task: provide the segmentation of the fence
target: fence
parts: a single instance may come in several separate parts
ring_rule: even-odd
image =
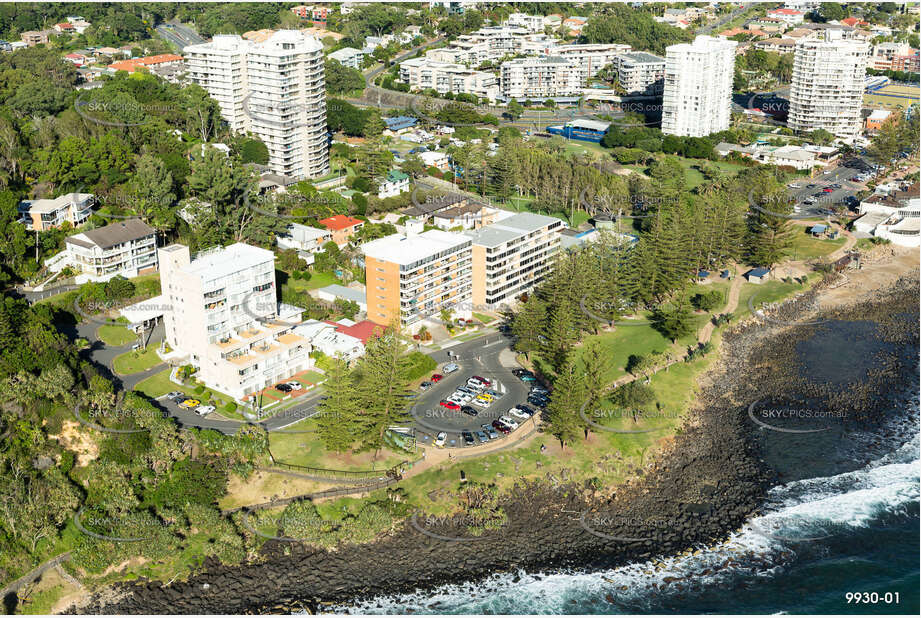
[[[249,511],[253,511],[287,505],[300,500],[311,500],[370,492],[393,484],[401,480],[401,476],[390,478],[361,486],[333,488],[319,492],[288,497],[254,505],[235,507],[230,509],[222,510],[222,514],[227,515],[244,510]]]
[[[274,465],[282,469],[300,472],[305,476],[321,480],[342,481],[347,482],[361,480],[369,480],[377,478],[394,478],[400,476],[400,468],[412,462],[404,461],[388,469],[370,470],[338,470],[312,467],[289,463],[277,460],[270,449],[266,449]]]

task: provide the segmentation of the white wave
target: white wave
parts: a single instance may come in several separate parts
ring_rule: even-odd
[[[858,470],[833,476],[799,480],[772,489],[769,493],[772,510],[751,520],[721,544],[661,560],[634,564],[599,572],[539,573],[496,574],[483,581],[441,586],[431,591],[382,596],[354,604],[327,608],[329,612],[370,614],[413,613],[430,614],[453,613],[500,613],[535,614],[592,613],[585,604],[598,604],[596,610],[612,612],[625,603],[633,613],[663,594],[680,594],[728,586],[743,577],[749,580],[773,577],[795,558],[798,544],[870,525],[883,514],[903,512],[908,505],[919,500],[919,439],[917,418],[907,428],[913,436],[888,454]],[[909,409],[918,410],[916,401]]]

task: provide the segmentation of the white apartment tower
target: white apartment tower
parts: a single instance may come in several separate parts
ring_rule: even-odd
[[[693,43],[672,45],[666,49],[666,58],[662,120],[662,131],[667,134],[700,137],[728,129],[730,125],[731,100],[736,42],[707,36],[697,36]]]
[[[269,152],[269,166],[275,173],[294,178],[313,178],[323,176],[329,172],[329,161],[326,114],[324,59],[322,44],[313,37],[295,30],[279,30],[261,44],[246,40],[236,35],[217,35],[212,42],[184,48],[189,79],[203,87],[220,105],[222,115],[235,131],[252,133],[265,143]]]
[[[170,309],[164,313],[166,341],[172,349],[185,355],[199,370],[196,376],[209,387],[239,399],[264,387],[312,367],[309,342],[292,331],[300,324],[301,309],[276,302],[274,255],[271,251],[240,243],[224,247],[199,252],[193,259],[187,246],[175,244],[159,249],[162,294]]]
[[[796,132],[810,132],[822,128],[840,137],[855,137],[861,129],[861,110],[864,88],[865,72],[869,54],[869,45],[864,41],[847,37],[843,31],[829,29],[818,39],[801,39],[796,46],[794,58],[788,126]]]

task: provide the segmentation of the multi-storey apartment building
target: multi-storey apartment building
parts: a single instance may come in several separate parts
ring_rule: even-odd
[[[313,264],[316,254],[322,252],[325,244],[333,240],[333,233],[329,230],[315,228],[295,223],[287,225],[286,234],[276,236],[276,241],[279,248],[296,250],[300,258],[305,260],[308,265]]]
[[[215,35],[210,43],[189,46],[184,48],[188,79],[205,89],[218,104],[223,118],[233,131],[244,132],[248,130],[248,118],[244,110],[244,104],[249,91],[246,56],[248,51],[254,44],[237,35]]]
[[[796,132],[810,132],[821,128],[843,138],[856,136],[861,128],[861,112],[864,90],[864,84],[869,47],[865,41],[851,37],[845,31],[828,29],[820,38],[798,40],[794,57],[788,126]]]
[[[663,97],[662,132],[667,134],[700,137],[728,129],[730,125],[731,95],[737,42],[708,36],[696,36],[693,43],[672,45],[666,48],[666,61]]]
[[[404,328],[415,331],[421,326],[424,319],[439,314],[443,308],[458,313],[458,308],[471,299],[471,239],[467,236],[436,230],[431,230],[420,233],[395,234],[360,246],[365,258],[367,314],[369,320],[385,326],[397,322]]]
[[[620,54],[631,51],[630,45],[613,43],[611,44],[581,44],[559,45],[553,46],[546,49],[546,55],[558,56],[574,63],[580,83],[580,87],[584,87],[589,79],[593,77],[604,67],[615,62],[616,57]]]
[[[87,280],[104,281],[119,275],[126,277],[133,277],[155,271],[157,267],[156,231],[139,219],[129,219],[103,227],[78,233],[65,239],[65,250],[62,259],[53,270],[68,265],[76,269],[81,273],[77,278],[80,283]]]
[[[495,75],[486,72],[472,70],[461,64],[452,64],[434,61],[426,57],[410,59],[400,64],[400,79],[413,89],[418,90],[433,89],[442,94],[451,93],[455,94],[468,93],[494,102],[499,93],[499,88]]]
[[[329,172],[329,155],[326,119],[324,60],[322,44],[312,36],[293,30],[280,30],[262,42],[256,43],[235,35],[217,35],[212,42],[185,48],[189,80],[204,87],[220,105],[222,115],[235,131],[254,133],[269,149],[269,167],[278,174],[295,178],[310,178],[323,176]]]
[[[513,302],[518,296],[533,289],[550,270],[553,257],[560,248],[560,232],[563,228],[563,223],[560,219],[532,213],[519,213],[487,226],[464,233],[472,239],[472,301],[475,306],[490,306]]]
[[[509,27],[523,28],[534,33],[538,33],[544,31],[544,18],[540,15],[532,15],[521,13],[511,13],[503,25]]]
[[[75,227],[84,223],[92,213],[92,209],[96,201],[93,194],[83,193],[69,193],[53,199],[23,200],[19,205],[20,220],[29,231],[46,231],[53,228],[60,228],[63,223],[68,222]]]
[[[300,323],[301,309],[277,303],[275,294],[274,255],[271,251],[240,243],[201,252],[192,260],[187,246],[175,244],[159,249],[163,300],[169,308],[164,314],[166,341],[173,350],[187,355],[189,362],[198,368],[197,377],[209,387],[238,399],[311,367],[309,340],[292,332]]]
[[[580,93],[582,84],[579,67],[576,62],[560,57],[552,56],[540,58],[527,58],[508,61],[502,64],[500,83],[503,96],[516,99],[542,99],[550,97],[567,96]]]
[[[534,33],[525,28],[508,26],[487,26],[468,34],[459,36],[447,47],[426,51],[426,57],[443,62],[460,63],[474,68],[487,61],[497,61],[508,55],[528,55],[546,53],[547,49],[559,43],[558,39],[541,34]]]
[[[629,52],[616,55],[615,63],[618,77],[618,81],[628,96],[655,96],[663,94],[666,63],[665,59],[646,52]]]

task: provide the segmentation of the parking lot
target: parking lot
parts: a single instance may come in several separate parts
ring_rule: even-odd
[[[539,416],[541,409],[527,402],[532,383],[523,381],[509,369],[487,371],[485,367],[473,361],[456,363],[459,369],[445,374],[443,367],[453,365],[447,362],[437,373],[443,377],[436,381],[426,380],[432,384],[420,393],[409,413],[413,418],[418,440],[424,445],[435,445],[453,448],[478,445],[496,441],[520,431],[534,423],[526,412],[517,415],[508,412],[522,403]],[[507,422],[503,424],[508,433],[492,425],[500,416],[518,427],[511,427]],[[482,378],[489,384],[477,384],[474,376]],[[450,398],[454,399],[449,406],[441,405]],[[489,398],[489,393],[493,393],[491,402],[482,401]],[[443,444],[438,440],[439,434],[443,434]],[[464,432],[470,433],[465,441]]]
[[[846,208],[857,206],[856,195],[870,178],[868,170],[871,170],[870,165],[858,158],[851,162],[849,167],[842,165],[811,179],[798,180],[788,186],[796,202],[795,215],[814,215],[818,217],[826,216],[836,207],[842,206]],[[850,180],[861,174],[865,174],[861,180]]]

